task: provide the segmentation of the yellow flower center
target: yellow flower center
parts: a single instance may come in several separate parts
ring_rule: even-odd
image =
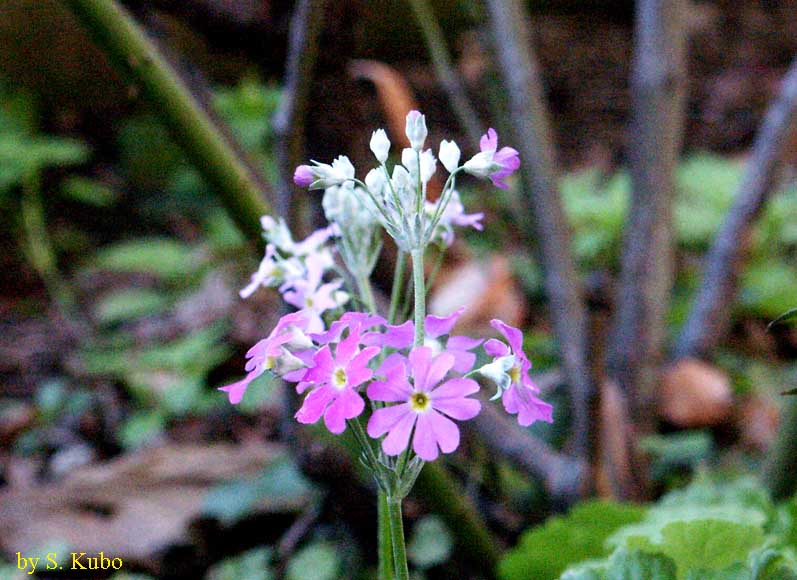
[[[264,363],[264,367],[266,370],[270,370],[274,368],[276,364],[276,358],[271,356],[267,356]]]
[[[311,308],[313,307],[313,301],[312,297],[307,297],[305,301],[306,303],[306,307]]]
[[[333,385],[337,388],[343,388],[346,384],[347,380],[347,376],[345,370],[341,367],[339,367],[334,370],[332,377],[332,381]]]
[[[520,384],[521,370],[520,366],[515,365],[509,371],[509,376],[511,380],[512,384]]]
[[[422,412],[427,411],[431,404],[431,400],[427,393],[421,392],[416,392],[412,394],[410,399],[410,403],[413,410],[417,412]]]

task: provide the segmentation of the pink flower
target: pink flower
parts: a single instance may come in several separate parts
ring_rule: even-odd
[[[424,326],[425,336],[424,346],[431,348],[433,354],[440,354],[444,350],[454,357],[453,370],[459,373],[466,373],[472,369],[476,359],[476,355],[470,351],[481,344],[483,340],[470,338],[465,336],[449,336],[444,347],[440,338],[449,334],[466,308],[462,307],[447,317],[441,317],[430,315],[426,317]],[[363,340],[365,344],[372,344],[399,349],[409,348],[412,344],[414,337],[414,322],[410,320],[401,325],[388,325],[386,333],[368,335]]]
[[[521,166],[518,151],[510,147],[504,147],[498,151],[498,136],[494,129],[490,128],[486,134],[481,137],[480,144],[480,151],[463,166],[468,173],[482,177],[489,177],[495,186],[504,189],[508,189],[508,185],[503,180]]]
[[[438,385],[454,365],[454,355],[444,352],[434,357],[431,349],[427,347],[416,347],[410,352],[409,362],[412,372],[413,384],[409,384],[406,364],[403,358],[393,357],[394,363],[385,370],[386,381],[374,381],[368,386],[367,395],[373,400],[399,404],[375,410],[368,423],[367,432],[371,437],[378,438],[387,434],[381,446],[387,455],[396,456],[408,447],[412,435],[412,447],[416,454],[426,461],[436,460],[439,452],[451,453],[458,447],[460,440],[459,429],[451,419],[467,420],[476,416],[481,408],[479,401],[467,397],[479,390],[479,385],[474,380],[463,378],[453,378]]]
[[[523,337],[521,331],[494,318],[490,324],[505,336],[509,343],[509,347],[501,341],[494,339],[488,340],[484,347],[487,354],[496,358],[505,357],[510,355],[514,356],[514,364],[508,371],[510,385],[502,392],[502,400],[504,407],[509,414],[518,414],[518,421],[521,426],[528,426],[539,420],[552,423],[552,406],[538,398],[539,389],[530,378],[528,374],[531,367],[531,363],[523,350]]]
[[[296,167],[293,178],[295,184],[300,187],[308,187],[315,179],[312,169],[309,165],[300,165]]]
[[[369,361],[380,352],[381,348],[373,346],[359,350],[360,338],[359,326],[355,325],[350,329],[347,337],[337,344],[334,355],[330,345],[326,345],[316,352],[313,358],[313,366],[306,371],[300,383],[296,387],[299,394],[312,387],[295,417],[301,423],[307,424],[316,423],[323,415],[325,424],[331,433],[340,434],[345,430],[347,420],[352,419],[360,415],[364,409],[364,400],[355,389],[373,377],[373,371],[367,367]]]
[[[301,338],[309,323],[309,318],[307,312],[300,311],[283,316],[268,337],[257,342],[246,354],[247,362],[244,368],[248,373],[245,379],[217,389],[228,393],[229,401],[233,404],[238,404],[242,399],[250,383],[268,370],[278,370],[281,362],[285,363],[280,370],[286,371],[284,378],[291,380],[291,375],[298,369],[291,366],[298,365],[301,369],[301,361],[292,355],[284,346],[291,342],[301,342]],[[309,347],[309,339],[304,337]]]

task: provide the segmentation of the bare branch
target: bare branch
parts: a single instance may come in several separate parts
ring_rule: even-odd
[[[562,369],[572,397],[574,413],[572,448],[576,455],[583,459],[589,455],[590,415],[592,392],[589,368],[587,362],[586,313],[579,282],[570,250],[570,232],[557,185],[553,146],[547,111],[542,92],[539,71],[528,33],[529,25],[520,0],[488,0],[491,28],[500,76],[505,87],[511,119],[512,143],[518,149],[522,160],[521,177],[525,196],[519,206],[523,220],[533,225],[533,232],[526,228],[521,230],[526,242],[538,247],[545,276],[545,285],[562,360]]]
[[[484,404],[481,413],[473,420],[473,427],[493,451],[507,458],[520,469],[530,475],[541,480],[553,500],[566,504],[570,504],[579,499],[588,483],[588,467],[583,461],[557,452],[544,443],[518,427],[491,404]]]
[[[294,186],[292,179],[293,169],[304,160],[304,139],[307,103],[312,85],[312,77],[317,57],[319,40],[323,24],[325,0],[298,0],[291,21],[285,79],[285,84],[279,107],[273,118],[273,127],[276,139],[276,149],[280,176],[278,190],[277,213],[288,216]]]
[[[409,0],[417,22],[423,34],[437,77],[447,92],[460,126],[466,134],[470,147],[474,147],[479,141],[481,133],[479,117],[472,106],[460,77],[453,67],[443,32],[435,16],[432,8],[427,0]]]
[[[629,408],[629,416],[637,431],[646,432],[655,426],[655,391],[658,373],[662,363],[665,334],[665,318],[673,277],[672,211],[675,195],[674,173],[681,144],[685,94],[685,3],[681,0],[642,0],[637,3],[635,44],[631,78],[632,116],[629,134],[628,153],[632,183],[632,198],[624,239],[621,276],[614,325],[607,349],[607,373],[618,384]]]
[[[777,185],[785,147],[797,116],[797,58],[791,65],[783,80],[779,94],[770,106],[759,129],[734,202],[717,234],[705,259],[703,282],[676,345],[676,357],[707,357],[726,334],[730,321],[730,308],[737,286],[737,275],[743,259],[745,241],[752,225]]]

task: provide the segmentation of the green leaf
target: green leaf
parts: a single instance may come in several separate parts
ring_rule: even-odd
[[[273,580],[275,576],[271,568],[272,549],[268,547],[258,547],[231,558],[226,559],[211,567],[205,576],[205,580]]]
[[[111,206],[118,200],[118,196],[112,188],[105,184],[99,181],[80,176],[71,176],[65,178],[61,186],[62,194],[72,199],[91,206],[103,208]]]
[[[171,302],[165,294],[152,289],[140,288],[129,288],[106,295],[98,303],[95,308],[95,315],[99,322],[106,324],[114,324],[145,316],[156,314],[165,310]]]
[[[793,580],[797,579],[797,566],[792,558],[787,557],[783,550],[777,550],[769,548],[753,554],[750,559],[752,571],[750,578],[752,580]]]
[[[709,571],[722,569],[745,560],[751,551],[762,544],[764,537],[763,531],[759,526],[736,523],[728,521],[707,519],[688,521],[676,521],[664,527],[661,532],[661,542],[655,545],[648,537],[640,536],[628,538],[627,546],[650,552],[661,553],[671,558],[676,563],[679,580],[686,579],[688,571],[700,569]]]
[[[98,268],[118,272],[145,273],[158,276],[168,281],[175,281],[197,270],[202,263],[201,256],[197,255],[194,249],[176,240],[165,238],[144,238],[117,243],[101,249],[94,257],[92,265]]]
[[[158,411],[144,410],[146,411],[138,411],[133,414],[122,424],[118,435],[121,445],[127,449],[135,449],[151,441],[160,435],[164,431],[166,420],[162,412]]]
[[[426,516],[416,523],[412,536],[407,546],[408,559],[418,568],[425,569],[444,563],[450,558],[453,548],[453,540],[449,531],[439,516]]]
[[[592,501],[577,505],[564,517],[560,516],[549,519],[545,524],[524,533],[518,546],[509,552],[499,564],[499,576],[505,580],[555,580],[569,565],[589,559],[605,557],[610,553],[605,544],[608,537],[623,526],[641,521],[646,512],[644,507],[600,501]]]
[[[287,568],[286,580],[307,580],[311,578],[315,580],[337,580],[340,567],[340,561],[338,557],[338,552],[334,545],[327,543],[316,543],[308,546],[299,551],[290,561]]]
[[[690,570],[686,576],[686,580],[752,580],[750,569],[745,565],[738,563],[724,569],[711,571],[700,569]]]
[[[655,555],[637,551],[631,552],[621,549],[612,555],[606,575],[606,580],[676,580],[676,566],[672,559],[659,555]]]

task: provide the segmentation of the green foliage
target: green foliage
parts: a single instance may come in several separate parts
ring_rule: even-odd
[[[499,565],[499,576],[505,580],[555,580],[569,565],[588,559],[605,557],[610,553],[605,542],[615,531],[629,524],[641,521],[645,514],[645,509],[638,506],[598,501],[593,501],[580,504],[573,508],[567,516],[553,517],[543,525],[524,533],[517,548],[510,552]]]
[[[660,481],[665,481],[679,468],[688,468],[693,469],[710,457],[712,452],[712,437],[707,431],[684,431],[670,434],[657,434],[646,437],[640,443],[640,447],[652,457],[651,474],[654,479]]]
[[[275,576],[271,568],[272,549],[268,547],[260,547],[248,551],[232,558],[228,558],[210,568],[205,576],[205,580],[273,580]]]
[[[621,522],[608,533],[601,533],[595,542],[583,542],[582,536],[587,523],[571,516],[583,507],[601,505],[590,503],[578,506],[565,518],[554,518],[540,527],[526,532],[520,543],[501,563],[499,570],[503,580],[559,578],[563,580],[625,580],[629,579],[696,580],[787,580],[797,578],[797,565],[794,557],[797,535],[797,502],[792,500],[779,507],[774,506],[766,491],[758,482],[748,479],[719,483],[703,475],[686,488],[671,492],[642,512],[638,520],[625,524]],[[590,522],[594,524],[604,516],[598,508]],[[565,564],[569,569],[561,574],[563,553],[567,555]]]
[[[306,580],[310,578],[317,580],[337,580],[341,564],[337,549],[334,545],[327,543],[314,543],[302,549],[293,557],[289,563],[286,576],[287,580]]]
[[[444,563],[450,558],[453,548],[453,538],[441,519],[436,516],[426,516],[417,522],[407,546],[407,553],[410,561],[416,568],[425,569]]]

